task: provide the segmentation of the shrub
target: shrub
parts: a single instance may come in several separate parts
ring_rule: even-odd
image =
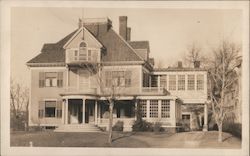
[[[157,123],[154,123],[153,127],[153,131],[156,132],[162,132],[166,129],[163,128],[161,123],[159,122],[155,122]]]
[[[132,128],[133,131],[138,131],[136,132],[141,131],[153,131],[153,127],[152,123],[150,123],[144,120],[136,120],[133,125]]]
[[[123,125],[124,125],[123,121],[117,121],[116,123],[112,128],[113,131],[123,131]]]
[[[230,122],[230,123],[227,122],[223,124],[223,131],[226,132],[230,133],[235,136],[241,139],[242,135],[242,124],[238,123],[234,123]]]

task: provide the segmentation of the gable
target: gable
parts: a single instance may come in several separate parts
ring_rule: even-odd
[[[96,48],[100,49],[102,46],[102,45],[99,41],[98,42],[95,38],[87,29],[83,28],[82,28],[78,30],[68,41],[63,47],[65,48],[63,49],[77,48],[79,47],[79,43],[84,39],[85,43],[87,43],[87,46],[92,48]]]

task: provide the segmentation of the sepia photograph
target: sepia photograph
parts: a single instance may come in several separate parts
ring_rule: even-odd
[[[245,8],[250,3],[224,2],[218,5],[214,2],[207,8],[199,1],[195,8],[189,3],[177,2],[185,6],[164,2],[159,3],[143,2],[118,3],[112,2],[81,2],[56,6],[56,3],[28,3],[22,6],[11,3],[3,9],[5,25],[1,30],[2,41],[1,58],[1,91],[1,149],[5,151],[4,155],[151,155],[247,155],[249,151],[249,55],[249,10]],[[4,49],[9,54],[5,59]],[[6,70],[9,76],[4,75]]]

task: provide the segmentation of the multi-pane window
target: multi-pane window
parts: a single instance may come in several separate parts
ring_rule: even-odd
[[[162,100],[161,107],[161,117],[164,118],[170,118],[170,101],[168,100]]]
[[[194,90],[195,88],[195,75],[188,75],[188,79],[187,82],[188,80],[187,85],[188,90]]]
[[[166,75],[161,75],[160,78],[160,87],[162,87],[166,88],[167,86],[167,82]]]
[[[176,75],[169,75],[169,90],[176,90]]]
[[[48,117],[56,117],[61,118],[62,116],[62,101],[49,100],[47,101],[40,101],[39,103],[39,107],[38,114],[39,118]]]
[[[149,87],[149,74],[143,72],[143,87]]]
[[[178,75],[178,90],[185,90],[185,75]]]
[[[113,84],[113,86],[126,87],[130,87],[131,85],[131,80],[132,72],[130,71],[106,71],[105,73],[106,83],[106,87],[111,87]]]
[[[79,46],[79,60],[84,61],[88,60],[87,59],[87,46],[85,42],[81,42]]]
[[[158,100],[150,100],[150,117],[153,118],[157,118],[158,116]]]
[[[197,90],[203,90],[204,88],[204,75],[200,75],[202,74],[198,75],[197,76]]]
[[[147,115],[147,100],[140,100],[140,109],[142,117],[146,117]]]
[[[39,75],[39,86],[40,88],[45,87],[62,87],[63,85],[63,72],[40,72]]]
[[[153,87],[157,87],[158,85],[158,75],[152,75],[151,78],[151,86]]]

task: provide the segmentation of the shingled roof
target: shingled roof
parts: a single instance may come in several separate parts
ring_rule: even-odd
[[[132,46],[136,45],[132,41],[132,45],[127,42],[112,29],[113,28],[106,24],[91,24],[89,25],[85,25],[85,28],[104,46],[105,50],[106,51],[102,54],[102,58],[101,58],[103,62],[124,61],[141,61],[143,60],[134,50]],[[40,54],[39,54],[35,57],[26,63],[52,63],[65,62],[65,50],[63,47],[66,43],[77,31],[76,29],[75,31],[71,33],[58,42],[53,44],[53,43],[44,44]],[[139,42],[141,43],[135,46],[139,46],[138,45],[145,47],[145,43]]]
[[[128,41],[129,45],[135,49],[147,49],[149,53],[150,50],[149,43],[149,42],[150,41]]]
[[[56,43],[50,43],[44,44],[41,50],[41,53],[39,54],[35,57],[26,63],[52,63],[65,62],[65,49],[63,49],[63,45],[75,34],[77,30],[75,30],[75,31],[71,33]]]

